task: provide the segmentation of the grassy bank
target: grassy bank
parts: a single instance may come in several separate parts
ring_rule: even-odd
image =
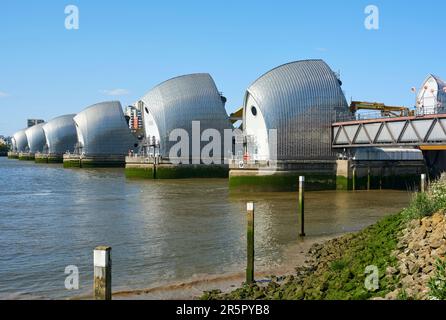
[[[385,274],[387,266],[396,266],[396,259],[391,256],[391,252],[396,248],[398,233],[402,228],[403,220],[401,214],[387,218],[359,233],[345,236],[328,242],[322,245],[315,246],[310,250],[311,260],[308,265],[298,268],[296,275],[283,278],[272,277],[272,281],[267,286],[256,284],[242,287],[229,294],[221,294],[217,291],[204,293],[203,299],[284,299],[288,300],[317,299],[367,299],[377,296],[384,296],[395,289],[395,279],[383,277],[380,281],[380,289],[375,292],[370,292],[364,288],[365,268],[369,265],[377,265],[381,273]]]
[[[233,299],[237,300],[254,299],[314,300],[318,299],[333,300],[394,299],[424,299],[434,297],[440,299],[446,297],[446,265],[444,258],[446,243],[446,217],[444,213],[446,206],[446,177],[431,185],[428,193],[415,195],[410,205],[400,213],[386,218],[360,232],[344,236],[313,247],[310,251],[306,265],[298,267],[295,275],[283,277],[271,277],[271,282],[244,286],[225,295],[218,291],[206,292],[201,299]],[[367,289],[365,284],[370,274],[365,271],[371,266],[378,267],[378,288]],[[424,251],[424,256],[418,253]]]

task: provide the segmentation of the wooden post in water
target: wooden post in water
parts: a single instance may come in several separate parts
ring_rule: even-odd
[[[254,203],[250,201],[247,205],[247,259],[246,280],[246,284],[250,284],[254,283],[254,256],[255,252],[254,247]]]
[[[382,185],[383,173],[383,169],[381,166],[380,172],[380,176],[379,187],[381,191],[382,189]]]
[[[300,175],[299,180],[299,206],[300,226],[301,226],[300,237],[305,237],[305,216],[304,212],[305,208],[305,177]]]
[[[354,167],[352,171],[353,171],[352,174],[352,190],[355,191],[356,191],[356,167]]]
[[[100,246],[94,249],[94,300],[112,300],[112,268],[111,251],[111,247],[104,246]]]
[[[421,174],[421,193],[424,193],[426,190],[425,191],[426,187],[426,174]]]
[[[371,171],[369,166],[368,170],[367,183],[367,190],[370,191],[371,189]]]

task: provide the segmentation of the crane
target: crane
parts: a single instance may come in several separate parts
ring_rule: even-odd
[[[367,110],[380,111],[382,116],[389,117],[395,117],[414,116],[415,112],[406,107],[402,106],[387,106],[383,103],[371,102],[351,101],[350,110],[353,114],[360,110]]]

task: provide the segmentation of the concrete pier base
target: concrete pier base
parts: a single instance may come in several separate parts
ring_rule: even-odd
[[[48,162],[48,155],[46,154],[36,154],[35,157],[35,161],[36,163],[47,164]]]
[[[8,158],[11,159],[19,159],[19,153],[15,152],[8,152],[7,155]]]
[[[327,190],[336,190],[336,161],[280,161],[271,165],[271,163],[265,162],[239,163],[234,160],[230,165],[229,182],[230,190],[240,192],[283,192],[298,191],[299,176],[305,176],[306,186],[306,190],[312,191]]]
[[[120,167],[125,167],[125,156],[123,155],[63,155],[63,163],[65,168],[97,168]]]
[[[63,163],[63,155],[59,154],[36,154],[35,157],[35,161],[36,163],[47,164],[56,164]]]
[[[185,164],[177,165],[164,160],[155,162],[154,159],[138,157],[126,157],[126,168],[125,170],[127,178],[152,179],[177,179],[200,178],[228,178],[229,166],[227,165],[189,165]]]
[[[413,190],[418,188],[421,174],[426,173],[426,167],[423,161],[413,160],[415,161],[366,161],[344,160],[337,160],[336,186],[338,190],[369,190],[390,189]]]
[[[19,160],[24,161],[34,161],[35,159],[35,154],[33,153],[19,153]]]
[[[229,177],[230,190],[242,192],[281,192],[298,191],[299,176],[305,176],[306,190],[311,191],[342,190],[375,190],[384,189],[413,190],[418,188],[421,174],[427,172],[424,162],[419,160],[403,161],[371,161],[340,160],[336,161],[279,161],[273,166],[265,162],[245,163],[247,162],[231,163]]]

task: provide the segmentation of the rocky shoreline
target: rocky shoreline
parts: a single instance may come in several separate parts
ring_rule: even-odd
[[[446,176],[432,184],[427,193],[416,194],[411,204],[399,214],[386,218],[360,232],[347,235],[315,245],[309,251],[308,258],[303,265],[298,267],[294,275],[278,277],[271,276],[270,281],[243,286],[229,293],[223,293],[218,290],[203,293],[201,299],[209,300],[371,300],[435,300],[446,299]],[[371,279],[375,285],[369,286]]]
[[[404,295],[412,299],[431,299],[429,292],[429,283],[437,271],[436,262],[444,260],[446,253],[446,216],[444,212],[437,212],[431,217],[425,217],[421,219],[412,220],[403,231],[399,242],[397,248],[393,254],[398,259],[398,268],[393,268],[389,267],[387,270],[387,276],[400,277],[400,287],[387,295],[386,299],[397,299],[399,296]]]

